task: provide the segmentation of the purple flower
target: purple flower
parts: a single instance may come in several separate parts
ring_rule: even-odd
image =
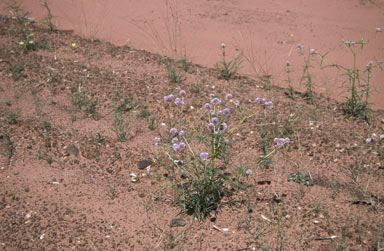
[[[237,109],[240,105],[240,102],[238,101],[237,102],[236,100],[235,105]]]
[[[316,50],[314,49],[310,49],[310,53],[313,54],[317,53],[316,52]]]
[[[256,102],[262,105],[264,105],[266,103],[266,99],[264,98],[256,98]]]
[[[149,175],[150,173],[150,166],[147,166],[146,169],[146,174]]]
[[[180,138],[181,137],[185,134],[184,130],[180,130],[179,133]]]
[[[222,115],[223,113],[222,109],[221,111],[220,109],[218,112],[218,115]]]
[[[376,28],[376,32],[381,32],[381,28],[377,27],[379,28]]]
[[[305,47],[301,44],[298,44],[297,47],[299,49],[303,49]]]
[[[176,97],[175,104],[180,107],[184,105],[184,101],[181,100],[183,99],[177,98]]]
[[[207,110],[211,110],[212,109],[211,104],[207,103],[206,102],[205,107]]]
[[[367,138],[366,141],[366,143],[370,143],[374,140],[371,138]]]
[[[167,96],[164,96],[164,101],[167,102],[171,102],[173,100],[174,96],[175,95],[171,94]]]
[[[222,49],[223,48],[225,48],[225,43],[223,41],[221,44]]]
[[[219,128],[221,130],[225,130],[227,128],[227,124],[226,123],[222,123]]]
[[[186,92],[184,90],[180,90],[179,95],[183,97],[187,96],[186,95]]]
[[[268,109],[272,109],[273,107],[273,103],[270,101],[267,102],[263,105]]]
[[[211,101],[211,103],[215,105],[219,105],[221,102],[221,100],[217,98],[213,98]]]
[[[211,110],[210,113],[211,115],[215,115],[215,111],[213,110]]]
[[[182,160],[176,160],[174,161],[178,166],[182,166],[184,164]]]
[[[180,142],[179,145],[180,150],[181,150],[185,149],[185,145],[186,146],[184,142]]]
[[[176,143],[172,145],[173,149],[175,152],[179,152],[181,150],[179,144]]]
[[[204,152],[200,153],[200,156],[201,160],[206,161],[208,158],[209,154],[207,152]]]
[[[253,173],[251,169],[247,169],[246,172],[247,175],[249,176],[253,174]]]
[[[372,138],[376,138],[377,136],[376,132],[375,134],[374,132],[371,136]]]
[[[155,145],[156,146],[159,144],[161,139],[159,137],[155,137],[154,139]]]
[[[178,143],[178,138],[176,137],[175,136],[172,140],[173,145],[174,144]]]
[[[171,128],[170,131],[171,134],[173,135],[177,134],[177,129],[175,128]]]
[[[374,61],[369,61],[366,66],[366,68],[370,68],[372,66],[373,62]]]
[[[213,124],[217,124],[219,121],[219,119],[215,117],[213,117],[211,121]]]
[[[224,139],[224,142],[228,144],[230,141],[229,139]]]
[[[224,115],[229,115],[230,113],[230,109],[228,108],[224,108],[224,112],[223,110]]]
[[[216,95],[212,93],[210,95],[211,98],[214,98]]]
[[[230,101],[228,100],[232,99],[233,95],[232,97],[232,94],[228,93],[228,95],[227,93],[225,97],[226,101]]]
[[[285,144],[288,144],[290,142],[289,138],[274,138],[274,143],[278,146],[276,147],[281,147]]]
[[[380,139],[383,140],[384,140],[384,134],[382,134],[381,136],[380,134]]]
[[[208,125],[208,129],[211,130],[215,129],[214,128],[214,124],[213,123],[209,123]]]
[[[286,65],[287,67],[291,65],[290,63],[291,62],[287,60],[286,63]]]

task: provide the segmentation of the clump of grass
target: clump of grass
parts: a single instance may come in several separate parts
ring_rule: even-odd
[[[288,181],[293,181],[300,184],[304,186],[313,186],[314,184],[313,180],[309,172],[305,171],[299,171],[291,173],[288,176]]]
[[[114,126],[115,132],[117,137],[120,142],[125,142],[129,139],[127,137],[129,126],[128,122],[123,119],[122,116],[121,111],[120,113],[116,107],[114,109]]]
[[[167,65],[168,77],[169,78],[171,82],[176,83],[181,83],[183,79],[183,75],[179,72],[176,66],[172,63],[168,63]]]
[[[222,199],[231,194],[231,189],[239,190],[245,188],[243,180],[252,174],[252,168],[268,158],[285,144],[289,143],[289,139],[275,139],[276,146],[272,148],[270,152],[258,158],[248,166],[240,166],[234,170],[230,169],[230,149],[232,137],[245,122],[260,113],[258,107],[249,114],[243,114],[240,121],[231,123],[231,115],[241,111],[239,101],[233,102],[231,93],[226,95],[223,101],[216,95],[211,95],[211,100],[203,106],[204,112],[203,118],[190,120],[185,115],[182,108],[185,102],[186,92],[181,90],[178,98],[171,94],[164,97],[168,110],[175,112],[170,120],[173,127],[163,134],[163,138],[155,137],[157,159],[168,159],[167,166],[171,175],[172,187],[175,193],[175,202],[180,205],[183,211],[193,215],[195,219],[204,220],[213,211],[220,208]],[[199,121],[204,121],[199,127],[193,123]],[[273,107],[272,101],[268,103],[269,108]]]
[[[215,67],[219,72],[220,77],[224,79],[228,80],[234,77],[238,71],[241,65],[242,61],[241,55],[239,55],[235,56],[232,60],[227,60],[225,51],[225,47],[226,47],[224,43],[221,44],[222,52],[222,60],[215,64]]]
[[[42,3],[42,7],[44,7],[45,8],[47,12],[47,16],[42,20],[41,19],[41,23],[47,27],[47,32],[51,34],[52,33],[56,31],[57,29],[56,25],[52,21],[54,17],[52,14],[51,10],[48,4],[47,0],[44,0]]]
[[[304,63],[302,75],[300,79],[300,86],[304,85],[305,89],[303,96],[308,102],[313,103],[314,99],[315,90],[315,86],[313,80],[312,74],[311,74],[310,70],[313,66],[312,65],[312,61],[314,61],[314,57],[318,55],[315,49],[310,49],[309,53],[305,53],[304,46],[300,44],[298,46],[299,53],[303,59]],[[289,71],[288,74],[288,79],[289,77]]]

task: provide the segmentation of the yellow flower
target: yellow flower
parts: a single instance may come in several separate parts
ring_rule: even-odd
[[[72,47],[76,47],[76,43],[72,43]]]
[[[24,45],[24,41],[20,41],[19,44],[20,45]]]
[[[30,39],[29,44],[33,44],[35,42],[31,40]]]

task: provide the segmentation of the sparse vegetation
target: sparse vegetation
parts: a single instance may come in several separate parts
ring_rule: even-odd
[[[305,56],[304,69],[296,81],[294,73],[288,64],[282,71],[292,89],[284,89],[274,86],[274,76],[262,74],[255,80],[238,74],[241,63],[240,56],[228,61],[224,52],[216,70],[192,64],[186,58],[169,59],[140,50],[57,32],[49,33],[31,23],[19,25],[26,20],[0,18],[0,64],[8,66],[0,70],[0,180],[0,218],[1,246],[7,249],[40,250],[68,249],[113,250],[190,250],[383,250],[383,182],[384,144],[383,111],[372,109],[369,103],[373,88],[372,73],[383,66],[377,59],[360,69],[361,62],[348,68],[327,62],[328,56],[310,50]],[[324,98],[315,92],[320,86],[311,68],[316,66],[315,58],[320,59],[323,67],[340,69],[350,86],[346,103]],[[20,27],[26,27],[32,39],[54,45],[55,51],[19,50]],[[352,51],[364,46],[366,41],[350,44]],[[304,95],[293,89],[302,80]],[[172,65],[174,77],[164,65]],[[50,23],[54,15],[49,11]],[[343,43],[349,51],[348,42]]]

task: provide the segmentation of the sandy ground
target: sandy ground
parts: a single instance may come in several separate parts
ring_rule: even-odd
[[[64,1],[48,1],[58,27],[64,30],[72,30],[83,36],[104,39],[119,45],[126,44],[134,48],[146,50],[174,57],[182,57],[186,55],[188,59],[196,63],[211,67],[219,60],[221,54],[220,45],[223,41],[227,46],[227,54],[231,57],[241,53],[244,57],[241,72],[255,78],[265,75],[271,75],[273,84],[287,87],[287,77],[284,69],[287,59],[292,64],[294,87],[302,89],[299,85],[304,60],[298,55],[296,48],[299,43],[304,45],[307,52],[312,48],[321,53],[329,52],[326,63],[336,63],[351,67],[352,56],[341,44],[342,39],[356,41],[363,38],[370,42],[359,56],[359,66],[363,68],[371,59],[384,60],[384,35],[374,33],[377,27],[384,27],[384,0],[343,0],[339,1],[327,0],[287,0],[283,1],[267,0],[197,0],[193,1],[185,0],[139,0],[118,0],[110,1],[90,0]],[[339,98],[346,95],[346,88],[341,88],[346,79],[340,72],[329,70],[320,70],[317,61],[312,70],[317,91],[333,98]],[[384,108],[384,101],[381,97],[384,93],[384,73],[377,70],[374,74],[373,82],[374,90],[371,100],[377,108]],[[39,0],[23,1],[23,6],[38,21],[47,15]]]
[[[64,32],[49,33],[43,28],[24,22],[21,26],[14,20],[2,16],[0,20],[0,250],[263,250],[380,250],[384,245],[384,111],[375,111],[369,123],[345,117],[338,101],[315,95],[311,103],[298,93],[272,86],[266,81],[257,81],[238,75],[228,80],[220,78],[217,70],[196,65],[185,65],[145,51],[82,37]],[[210,118],[204,104],[212,101],[212,94],[223,100],[212,112],[229,126],[215,132],[229,140],[221,144],[228,150],[212,165],[230,181],[237,181],[239,169],[247,168],[254,173],[236,184],[226,182],[222,198],[205,221],[198,221],[181,209],[182,195],[177,196],[183,184],[191,184],[190,170],[196,167],[192,162],[191,149],[198,153],[212,149],[211,136],[207,123]],[[185,130],[185,135],[177,140],[188,142],[188,151],[175,152],[171,127]],[[22,31],[27,26],[27,34],[33,33],[34,48],[20,44]],[[182,108],[164,101],[164,96],[172,93],[186,103]],[[275,137],[290,138],[290,143],[280,148],[273,143]],[[256,101],[256,97],[264,97],[275,106],[269,110]],[[184,169],[175,168],[173,159],[184,160]],[[152,162],[149,174],[142,168],[141,161]],[[161,137],[161,146],[154,146],[154,137]],[[257,165],[260,156],[271,156]],[[170,69],[174,70],[181,78],[173,78]],[[230,101],[224,99],[229,92],[234,96]],[[186,90],[185,98],[179,94],[181,89]],[[177,219],[182,223],[177,226],[171,223]],[[212,41],[212,49],[221,41]],[[185,194],[190,195],[197,194],[189,189]],[[229,108],[229,114],[225,114],[225,108]],[[226,41],[228,49],[233,46]]]

